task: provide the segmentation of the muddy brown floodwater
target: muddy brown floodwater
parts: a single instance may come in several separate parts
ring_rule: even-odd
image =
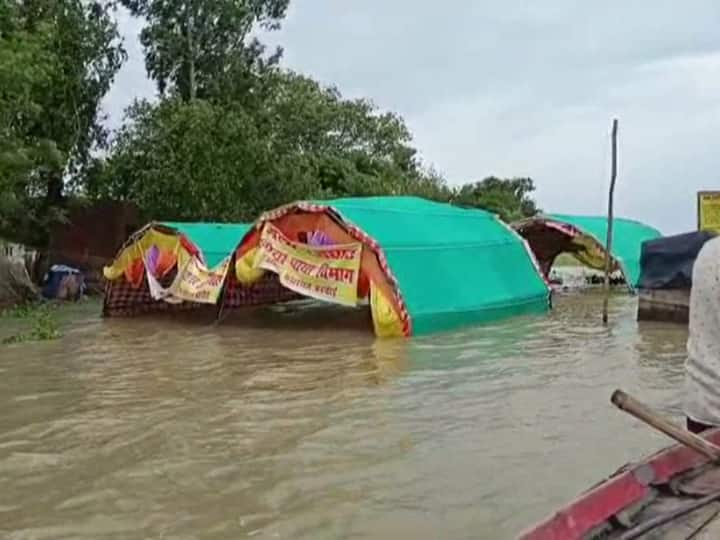
[[[94,313],[74,323],[60,340],[0,347],[0,537],[12,539],[234,539],[247,537],[293,539],[423,539],[508,538],[621,466],[669,443],[608,403],[612,390],[619,386],[672,416],[679,415],[686,333],[682,326],[635,323],[636,300],[626,296],[613,297],[610,328],[600,326],[600,296],[588,294],[557,297],[552,314],[404,341],[376,341],[366,330],[343,325],[343,310],[328,310],[307,319],[297,312],[265,318],[253,327],[232,320],[218,326],[166,319],[101,320]]]

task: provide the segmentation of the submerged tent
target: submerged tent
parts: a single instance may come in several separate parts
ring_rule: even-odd
[[[103,311],[105,315],[132,315],[142,312],[172,308],[188,309],[199,303],[215,303],[218,299],[212,295],[218,293],[234,250],[243,236],[251,228],[250,224],[151,222],[132,235],[121,248],[111,265],[105,267],[103,273],[107,281]],[[207,280],[217,281],[217,275],[223,276],[219,284],[212,282],[209,297],[197,302],[192,301],[192,292],[184,288],[177,301],[173,301],[172,286],[181,284],[178,278],[179,270],[194,270]]]
[[[150,264],[147,254],[160,242],[165,253],[175,253],[176,268],[181,268],[190,260],[201,260],[209,266],[216,263],[215,276],[223,275],[222,293],[214,296],[220,309],[281,302],[306,296],[350,306],[368,300],[377,336],[409,336],[527,313],[543,312],[549,308],[549,289],[526,242],[494,215],[481,210],[460,208],[413,197],[373,197],[297,202],[263,213],[253,225],[226,226],[176,223],[153,224],[133,237],[106,273],[109,283],[106,299],[106,313],[126,314],[155,306],[166,309],[169,299],[180,309],[197,304],[178,292],[185,279],[163,266],[161,276],[155,263]],[[162,298],[127,268],[141,270],[145,262],[147,281],[162,280]],[[197,282],[199,270],[191,276]]]
[[[640,289],[662,290],[675,289],[690,289],[692,284],[692,273],[695,260],[705,243],[716,236],[715,232],[705,231],[695,231],[682,234],[650,240],[643,243],[641,253],[641,273],[638,285]]]
[[[568,252],[580,262],[593,269],[602,270],[605,266],[607,229],[607,217],[579,216],[560,214],[552,214],[531,218],[512,225],[528,242],[546,277],[557,255]],[[661,233],[652,227],[630,219],[616,218],[613,221],[613,236],[611,249],[612,269],[621,271],[629,287],[633,289],[637,287],[640,276],[641,245],[646,241],[661,237]]]
[[[251,224],[243,223],[232,224],[224,223],[167,222],[163,222],[159,225],[169,228],[186,237],[196,246],[202,255],[208,267],[214,267],[235,250],[240,240],[251,228]]]
[[[358,298],[369,295],[376,335],[414,335],[457,327],[469,323],[487,321],[524,313],[541,312],[549,307],[549,290],[525,242],[494,215],[481,210],[460,208],[413,197],[370,197],[294,203],[263,214],[238,249],[236,256],[238,267],[237,277],[243,281],[243,270],[258,266],[253,260],[261,246],[262,231],[270,224],[292,242],[302,241],[302,235],[316,230],[326,236],[331,244],[348,245],[358,243],[363,247],[357,290]]]

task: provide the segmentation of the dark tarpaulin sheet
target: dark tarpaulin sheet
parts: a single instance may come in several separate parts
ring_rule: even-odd
[[[692,281],[692,272],[694,261],[705,242],[714,237],[714,233],[703,231],[699,231],[655,239],[642,243],[640,264],[641,270],[639,289],[667,289],[690,288]]]

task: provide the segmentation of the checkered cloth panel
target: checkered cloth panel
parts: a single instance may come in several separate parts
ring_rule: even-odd
[[[160,300],[156,300],[151,297],[147,280],[143,279],[141,286],[136,288],[126,281],[123,276],[116,280],[106,282],[103,315],[110,317],[134,316],[144,313],[171,311],[185,311],[203,306],[203,305],[190,302],[183,302],[179,304],[171,304]],[[177,269],[173,269],[159,281],[163,287],[167,287],[171,284],[177,273]]]
[[[237,281],[235,275],[231,272],[226,280],[225,291],[222,300],[224,309],[271,304],[293,300],[303,297],[298,294],[282,286],[276,273],[270,272],[266,272],[261,279],[251,285],[243,285]]]
[[[179,304],[171,304],[151,297],[147,281],[143,280],[142,285],[136,289],[122,277],[114,281],[110,281],[106,283],[103,315],[110,317],[122,317],[133,316],[145,313],[186,311],[202,307],[208,308],[207,304],[199,304],[191,302],[183,302]],[[277,275],[268,271],[259,281],[251,285],[243,285],[236,280],[235,275],[231,272],[228,276],[225,283],[225,290],[219,297],[224,309],[229,309],[278,303],[303,298],[296,293],[285,288],[280,283]],[[168,287],[172,282],[176,274],[175,268],[159,281],[163,287]]]

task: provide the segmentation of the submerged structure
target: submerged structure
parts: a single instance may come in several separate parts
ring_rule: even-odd
[[[638,287],[639,292],[637,319],[684,323],[689,321],[689,304],[694,262],[705,243],[714,237],[715,233],[707,231],[697,231],[646,241],[642,246],[640,266],[641,272]]]
[[[320,233],[332,244],[361,246],[362,250],[356,297],[369,298],[377,335],[410,335],[448,329],[470,323],[492,320],[523,313],[545,311],[548,307],[549,291],[524,241],[494,215],[480,210],[469,210],[412,197],[370,197],[294,203],[264,214],[256,223],[253,232],[245,237],[236,254],[238,262],[249,268],[251,259],[269,225],[278,229],[291,242],[302,242],[303,234]]]
[[[242,238],[251,228],[250,224],[193,223],[152,222],[130,236],[118,253],[110,266],[106,266],[103,271],[106,282],[103,314],[107,316],[132,316],[145,312],[190,309],[209,304],[218,304],[235,249]],[[266,297],[276,299],[280,286],[265,281],[251,288],[259,304]]]
[[[572,255],[581,264],[596,270],[604,270],[606,258],[607,217],[581,216],[558,214],[536,216],[514,224],[515,230],[526,239],[537,259],[545,276],[548,277],[553,264],[558,255],[565,253]],[[629,288],[635,289],[639,283],[641,248],[643,242],[660,237],[661,233],[652,227],[633,220],[614,218],[613,223],[613,236],[611,248],[611,271],[620,272]]]
[[[368,302],[377,336],[407,336],[455,328],[466,324],[488,321],[519,314],[545,312],[548,308],[550,290],[526,242],[490,212],[461,208],[413,197],[368,197],[292,203],[262,214],[252,225],[152,224],[133,235],[107,272],[106,314],[125,314],[170,306],[185,308],[213,302],[221,309],[274,303],[306,296],[350,307]],[[214,244],[217,257],[210,259],[208,227],[222,228],[225,241]],[[185,290],[192,287],[198,295],[194,297]]]

